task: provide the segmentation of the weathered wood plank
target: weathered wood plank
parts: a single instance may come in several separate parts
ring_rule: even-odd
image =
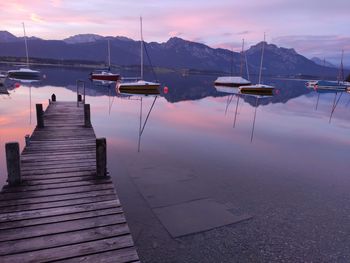
[[[91,211],[101,209],[120,207],[120,202],[116,200],[111,200],[109,201],[105,201],[86,204],[56,208],[52,208],[42,209],[28,211],[18,212],[20,213],[14,212],[7,213],[0,209],[0,223],[4,222],[11,221],[26,219],[30,219],[44,217],[60,215],[66,214],[70,214],[87,211]]]
[[[41,197],[35,197],[28,199],[16,199],[10,200],[0,201],[0,207],[9,207],[25,205],[44,204],[46,204],[49,208],[51,204],[52,203],[69,200],[70,201],[78,200],[86,198],[93,197],[94,197],[97,201],[99,196],[109,195],[113,195],[115,198],[113,199],[117,199],[113,188],[111,188],[107,190],[98,190],[85,192],[68,194],[62,195],[47,196]]]
[[[70,200],[66,200],[53,202],[35,203],[24,204],[11,206],[6,206],[6,213],[15,212],[20,212],[32,210],[42,209],[49,208],[53,208],[78,205],[85,204],[86,204],[104,201],[108,201],[115,200],[116,198],[114,194],[109,194],[111,195],[106,195],[83,198],[76,199]],[[1,212],[1,207],[0,210]]]
[[[84,242],[108,238],[124,235],[130,233],[129,229],[125,223],[120,223],[122,224],[118,224],[94,228],[56,234],[37,237],[32,237],[27,239],[11,241],[7,241],[5,245],[0,246],[0,256],[19,253],[27,252],[42,249],[68,245],[77,244]]]
[[[0,224],[0,230],[11,229],[16,229],[24,227],[33,226],[44,225],[54,223],[70,221],[79,219],[90,218],[98,217],[106,215],[110,215],[121,214],[123,211],[121,207],[115,208],[109,208],[97,210],[82,212],[71,214],[55,216],[46,217],[13,221],[5,222]]]
[[[0,234],[0,242],[7,241],[15,240],[33,237],[37,237],[45,235],[49,235],[68,232],[73,231],[81,230],[110,225],[124,223],[126,222],[124,216],[120,214],[100,215],[95,217],[81,218],[73,220],[58,222],[47,224],[43,224],[19,228],[9,229],[2,230]]]
[[[35,253],[31,252],[9,255],[2,257],[2,263],[13,262],[23,262],[24,257],[27,262],[35,262],[50,261],[75,257],[78,257],[90,255],[102,252],[105,252],[118,249],[132,247],[133,243],[130,235],[122,236],[93,241],[72,245],[52,248],[40,250],[35,251]]]
[[[63,195],[75,193],[87,192],[91,191],[100,190],[114,189],[113,185],[110,183],[106,184],[103,184],[74,187],[57,189],[53,189],[38,191],[23,192],[7,193],[2,193],[2,195],[0,195],[0,200],[5,200],[22,199],[40,197],[50,196]]]

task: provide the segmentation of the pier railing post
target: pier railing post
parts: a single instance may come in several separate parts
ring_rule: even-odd
[[[5,144],[6,156],[7,167],[8,175],[8,183],[10,186],[19,185],[21,182],[21,175],[20,160],[19,143],[17,142],[10,142]]]
[[[97,139],[96,140],[96,172],[98,177],[102,177],[107,175],[107,155],[106,146],[107,148],[106,142],[106,138],[99,138]]]
[[[27,148],[30,144],[30,135],[28,134],[26,135],[25,136],[25,145]]]
[[[91,123],[90,108],[90,104],[85,104],[84,107],[84,125],[86,128],[90,128],[92,126]]]
[[[36,104],[36,108],[37,124],[37,128],[44,128],[44,119],[43,108],[42,104]]]

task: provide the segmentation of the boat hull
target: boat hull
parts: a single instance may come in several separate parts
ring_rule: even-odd
[[[18,70],[12,70],[8,71],[8,76],[9,78],[22,79],[39,79],[40,77],[40,73],[39,71],[31,70],[26,71]]]
[[[246,86],[240,87],[239,89],[242,94],[262,95],[273,95],[274,87],[266,85],[258,84],[260,85]]]
[[[215,86],[219,86],[232,87],[238,87],[250,85],[252,83],[232,83],[218,82],[214,82]]]
[[[123,88],[119,88],[118,91],[120,94],[137,95],[159,95],[160,93],[158,89],[156,88],[150,89],[141,89]]]
[[[120,75],[118,74],[91,74],[91,77],[89,77],[93,80],[110,81],[118,81],[120,79]]]

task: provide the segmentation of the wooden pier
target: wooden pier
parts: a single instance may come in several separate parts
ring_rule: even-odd
[[[52,102],[48,107],[45,112],[37,105],[38,126],[30,137],[21,155],[18,168],[15,161],[8,161],[9,176],[17,173],[20,168],[20,178],[8,178],[12,185],[4,187],[0,194],[0,262],[49,262],[53,261],[66,262],[139,262],[138,256],[120,203],[111,180],[106,174],[105,140],[97,140],[90,122],[90,107],[79,102],[79,108],[76,102]],[[9,144],[9,156],[13,145]]]

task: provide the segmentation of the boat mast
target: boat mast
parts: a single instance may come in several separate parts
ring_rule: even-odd
[[[111,66],[110,49],[110,41],[108,38],[108,59],[109,71]]]
[[[22,22],[24,34],[25,47],[26,53],[26,60],[27,66],[29,69],[29,62],[28,49],[26,35],[25,27],[24,22]]]
[[[339,70],[338,79],[338,84],[340,81],[344,81],[344,73],[343,64],[343,60],[344,50],[342,50],[341,61]]]
[[[244,45],[244,37],[242,40],[242,44],[241,59],[240,72],[240,76],[243,77],[243,61],[244,57],[243,59]]]
[[[143,40],[142,25],[142,17],[140,17],[140,27],[141,31],[140,29],[141,33],[141,80],[143,80]]]
[[[264,40],[262,44],[262,52],[260,65],[259,78],[258,84],[261,84],[261,80],[262,66],[263,62],[264,48],[266,36],[265,31],[264,33]]]

